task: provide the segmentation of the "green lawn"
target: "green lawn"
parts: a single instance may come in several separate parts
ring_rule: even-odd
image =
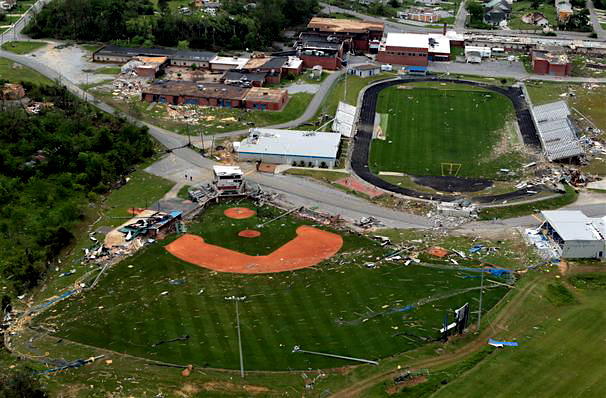
[[[403,172],[414,175],[442,175],[442,163],[460,164],[458,176],[493,178],[500,168],[516,168],[521,160],[519,155],[507,152],[491,156],[495,147],[506,133],[506,122],[514,117],[513,107],[509,99],[501,95],[477,88],[458,85],[431,86],[431,83],[416,86],[407,85],[408,89],[393,87],[383,90],[379,95],[377,112],[389,115],[386,140],[374,140],[371,147],[370,166],[374,172],[384,171]]]
[[[57,336],[142,357],[177,363],[236,369],[240,366],[235,326],[235,305],[224,297],[235,295],[248,297],[239,305],[245,369],[277,370],[335,367],[350,364],[346,361],[290,352],[295,344],[305,349],[375,359],[422,346],[437,337],[437,330],[442,324],[445,313],[467,302],[477,309],[477,290],[464,290],[478,286],[478,279],[465,277],[477,273],[452,269],[386,263],[375,269],[369,269],[363,264],[385,254],[385,250],[363,237],[345,234],[343,247],[337,256],[313,268],[293,272],[259,275],[246,275],[212,272],[178,260],[162,248],[174,238],[152,245],[111,269],[94,290],[74,299],[59,304],[50,312],[41,315],[38,323],[56,326]],[[266,253],[289,239],[300,221],[285,217],[261,229],[264,235],[256,239],[239,238],[236,232],[272,218],[279,211],[263,207],[258,217],[246,220],[235,220],[224,217],[221,211],[235,202],[209,209],[196,224],[189,226],[189,233],[200,233],[205,240],[253,254]],[[490,309],[505,293],[502,288],[486,290],[483,309]],[[403,307],[431,297],[436,300],[411,310],[401,311]],[[189,340],[153,346],[160,341],[185,336],[190,336]],[[439,298],[446,293],[459,293],[447,298]],[[237,202],[238,206],[253,206],[246,202]],[[171,280],[182,281],[180,285],[170,284]]]
[[[532,2],[527,0],[523,1],[517,1],[512,6],[512,16],[508,24],[511,29],[524,30],[541,30],[542,27],[532,24],[526,24],[520,19],[525,15],[532,12],[540,12],[547,18],[551,26],[553,27],[557,25],[556,10],[553,3],[540,3],[540,6],[536,9],[531,8]]]
[[[22,82],[26,82],[43,85],[45,84],[49,85],[54,83],[49,79],[35,71],[11,60],[4,58],[0,58],[0,78],[15,83]]]
[[[3,50],[22,55],[30,53],[35,51],[49,44],[45,42],[33,41],[8,41],[10,42],[3,43],[1,47]]]
[[[97,74],[116,75],[120,73],[121,71],[121,67],[117,66],[105,66],[107,67],[103,67],[96,69],[93,70],[92,73]]]
[[[341,172],[326,170],[318,170],[296,169],[288,169],[284,174],[300,176],[313,178],[322,181],[326,182],[331,183],[337,180],[345,178],[350,174]]]
[[[516,348],[506,348],[498,350],[461,377],[452,381],[434,396],[439,398],[446,397],[511,397],[515,396],[536,397],[602,397],[606,382],[604,376],[603,359],[606,354],[606,345],[600,343],[606,339],[606,312],[603,304],[606,297],[604,289],[604,275],[583,274],[571,279],[573,290],[566,289],[562,284],[555,282],[548,284],[543,292],[547,300],[540,301],[535,297],[529,299],[534,304],[517,322],[527,328],[519,333],[512,333],[505,330],[496,330],[494,338],[515,339],[521,344]],[[600,284],[581,283],[588,277],[602,279]]]

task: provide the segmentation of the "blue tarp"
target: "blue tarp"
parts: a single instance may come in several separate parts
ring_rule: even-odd
[[[489,273],[494,276],[497,277],[503,276],[503,275],[512,273],[512,271],[507,269],[491,268],[463,268],[464,271],[479,272],[485,272]]]
[[[427,71],[427,67],[423,66],[406,66],[405,70],[412,72],[425,72]]]
[[[31,313],[39,311],[53,304],[69,297],[74,294],[78,292],[79,291],[74,289],[66,292],[57,297],[51,299],[33,308],[29,311]]]
[[[488,343],[488,344],[498,346],[508,346],[517,347],[518,345],[518,343],[516,342],[512,342],[498,341],[491,338],[489,338]]]

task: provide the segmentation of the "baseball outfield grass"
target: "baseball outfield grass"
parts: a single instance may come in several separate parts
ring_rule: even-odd
[[[530,297],[534,310],[518,319],[516,327],[523,325],[527,329],[522,334],[499,332],[499,336],[516,339],[520,343],[520,347],[499,350],[463,376],[445,386],[435,397],[510,397],[514,396],[541,397],[603,397],[606,384],[604,376],[603,358],[606,354],[606,347],[603,343],[606,338],[606,314],[604,309],[606,273],[595,274],[578,274],[571,277],[566,285],[556,282],[548,284],[538,297]],[[547,301],[539,301],[540,297],[547,297]]]
[[[436,339],[446,313],[467,302],[477,311],[479,295],[477,273],[441,265],[436,268],[389,263],[370,270],[365,265],[386,254],[386,250],[364,237],[343,233],[344,245],[339,254],[315,267],[298,271],[259,275],[217,273],[184,262],[172,256],[164,248],[174,237],[151,245],[112,268],[95,289],[69,301],[61,303],[40,317],[36,322],[55,328],[57,336],[85,344],[172,363],[235,369],[240,366],[236,325],[235,302],[226,300],[229,296],[247,297],[239,304],[244,365],[246,369],[277,370],[337,367],[352,364],[348,361],[292,352],[293,346],[298,345],[303,349],[370,359],[377,359],[416,348]],[[252,219],[236,220],[225,217],[222,211],[233,206],[254,207],[251,202],[224,203],[208,209],[197,222],[189,227],[188,232],[199,234],[209,242],[240,250],[251,255],[270,252],[290,239],[302,221],[286,216],[262,228],[259,224],[274,217],[280,211],[265,207]],[[487,311],[505,294],[504,287],[485,289],[483,310]],[[237,237],[237,232],[253,226],[264,234],[254,239]],[[424,299],[426,304],[406,308]],[[184,340],[167,342],[178,337]]]
[[[380,171],[400,172],[421,176],[457,175],[464,177],[478,177],[493,178],[501,168],[512,169],[518,167],[521,161],[520,155],[511,150],[510,145],[518,139],[510,124],[515,118],[513,106],[505,96],[475,87],[453,84],[418,83],[391,87],[384,90],[379,94],[377,112],[389,115],[385,140],[376,139],[372,142],[370,158],[371,169],[376,173]]]

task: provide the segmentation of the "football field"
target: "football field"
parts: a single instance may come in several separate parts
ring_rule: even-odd
[[[520,164],[520,156],[509,149],[517,137],[512,129],[515,113],[510,100],[503,95],[479,88],[457,84],[418,83],[389,87],[379,94],[377,112],[389,118],[381,117],[381,128],[386,130],[386,140],[376,139],[372,142],[369,164],[373,172],[388,171],[420,176],[456,175],[462,177],[474,177],[493,178],[501,168],[514,168]]]

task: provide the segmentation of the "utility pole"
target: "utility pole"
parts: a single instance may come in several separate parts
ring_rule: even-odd
[[[246,296],[239,297],[235,296],[227,297],[226,296],[226,300],[235,301],[236,307],[236,326],[237,330],[238,342],[240,362],[240,373],[242,378],[244,378],[244,371],[243,354],[242,350],[241,331],[239,316],[239,301],[244,301],[246,298]]]
[[[482,264],[481,273],[481,279],[480,290],[479,303],[478,318],[477,329],[479,333],[481,326],[482,305],[483,292],[484,280],[484,267]]]

